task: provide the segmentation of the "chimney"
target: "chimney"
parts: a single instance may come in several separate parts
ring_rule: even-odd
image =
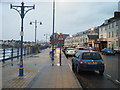
[[[120,12],[116,11],[118,12],[114,12],[114,17],[116,18],[120,18]]]

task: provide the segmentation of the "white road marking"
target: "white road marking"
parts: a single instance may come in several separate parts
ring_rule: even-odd
[[[116,80],[115,81],[120,84],[120,81]]]
[[[73,72],[73,76],[74,76],[76,81],[78,84],[80,88],[82,88],[81,85],[78,80],[74,73]],[[68,64],[71,71],[72,73],[73,71],[72,72],[72,67],[69,62]]]
[[[72,68],[69,62],[68,65],[69,65],[71,72],[72,70]]]
[[[112,77],[108,74],[106,74],[107,76],[111,78]]]

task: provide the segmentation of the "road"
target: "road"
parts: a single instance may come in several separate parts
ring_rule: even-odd
[[[79,81],[82,85],[83,88],[117,88],[119,87],[120,89],[120,87],[116,81],[117,79],[118,81],[118,58],[120,58],[120,55],[102,55],[103,59],[105,63],[105,71],[103,76],[100,75],[99,72],[95,71],[96,72],[84,71],[78,74],[74,71],[75,74]],[[68,59],[70,62],[71,64],[71,61],[72,57],[68,57]]]

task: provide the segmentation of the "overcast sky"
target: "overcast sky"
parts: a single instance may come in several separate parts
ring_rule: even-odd
[[[95,27],[101,25],[104,21],[105,20],[110,18],[113,17],[114,13],[114,11],[118,11],[118,5],[117,1],[115,2],[67,2],[56,2],[55,15],[55,32],[59,32],[67,34],[75,34],[78,32],[86,30],[90,28]],[[35,24],[31,25],[29,23],[30,21],[34,21],[36,20],[43,23],[42,25],[37,24],[37,40],[42,41],[40,40],[45,40],[45,38],[44,34],[52,34],[52,14],[53,16],[52,9],[52,4],[51,0],[47,0],[46,2],[40,2],[40,0],[36,2],[27,2],[27,0],[26,0],[25,5],[31,5],[35,4],[35,10],[32,10],[27,13],[24,19],[24,40],[27,41],[34,41],[34,36],[35,38],[34,32],[35,34],[34,25]],[[0,39],[6,40],[10,39],[9,40],[13,39],[18,40],[20,39],[20,32],[21,28],[20,27],[21,23],[21,19],[20,16],[15,10],[11,9],[10,8],[10,4],[17,5],[21,5],[21,2],[14,2],[17,0],[12,0],[13,1],[11,2],[7,2],[11,0],[2,0],[0,4],[0,10],[2,13],[0,12],[0,27],[1,31],[0,34]],[[75,0],[70,0],[73,1]]]

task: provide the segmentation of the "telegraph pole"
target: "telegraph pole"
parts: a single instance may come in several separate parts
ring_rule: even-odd
[[[14,9],[15,10],[20,14],[21,18],[21,30],[20,34],[21,38],[21,54],[20,59],[19,72],[19,76],[24,76],[24,72],[23,61],[23,38],[24,34],[23,29],[23,24],[24,18],[27,12],[33,9],[35,9],[35,5],[31,6],[24,6],[24,1],[23,3],[22,1],[21,6],[18,6],[10,4],[10,9]],[[20,9],[21,10],[18,9],[19,7]],[[27,8],[27,10],[24,9]]]
[[[38,21],[36,20],[33,22],[30,22],[30,25],[32,25],[32,23],[36,24],[35,25],[35,43],[36,45],[36,41],[37,33],[36,35],[37,29],[37,23],[40,23],[38,24],[42,25],[42,22],[36,22]]]

